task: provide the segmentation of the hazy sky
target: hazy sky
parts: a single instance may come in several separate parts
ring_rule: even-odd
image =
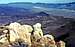
[[[0,0],[0,5],[1,3],[5,3],[18,2],[30,2],[37,3],[35,2],[47,3],[63,3],[74,2],[75,0]]]

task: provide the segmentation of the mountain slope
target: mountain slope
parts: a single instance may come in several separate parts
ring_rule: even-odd
[[[30,12],[29,11],[28,9],[19,8],[15,7],[11,7],[7,5],[0,5],[0,17],[2,15],[6,16],[5,15],[9,16],[16,15],[22,15]]]

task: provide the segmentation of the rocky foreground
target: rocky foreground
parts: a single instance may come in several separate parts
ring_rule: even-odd
[[[39,23],[37,23],[34,25],[33,26],[25,24],[23,25],[19,23],[15,22],[13,23],[11,23],[8,25],[0,27],[1,36],[0,37],[0,47],[65,47],[65,42],[61,40],[56,42],[54,39],[55,39],[54,36],[53,36],[50,34],[45,34],[44,36],[42,29],[41,28],[41,24]]]

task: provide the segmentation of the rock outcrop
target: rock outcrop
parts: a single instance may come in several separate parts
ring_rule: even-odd
[[[65,47],[65,42],[61,41],[57,42],[56,43],[53,36],[48,34],[44,35],[43,36],[43,32],[41,28],[41,24],[39,23],[35,23],[37,24],[33,25],[33,29],[31,25],[25,25],[27,24],[21,25],[20,23],[14,22],[15,23],[11,23],[11,24],[5,27],[8,29],[3,30],[4,34],[3,35],[5,36],[0,36],[1,40],[0,38],[0,43],[1,43],[5,44],[3,43],[7,41],[9,43],[8,46],[9,47],[15,47],[19,46],[22,47],[20,46],[27,47]],[[30,33],[34,32],[33,33],[33,34]],[[1,37],[2,37],[2,38],[1,39]]]

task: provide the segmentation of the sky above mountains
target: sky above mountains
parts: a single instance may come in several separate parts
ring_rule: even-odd
[[[36,2],[45,3],[66,3],[71,2],[75,2],[75,0],[0,0],[0,4],[3,4],[15,2],[27,2],[38,3]]]

